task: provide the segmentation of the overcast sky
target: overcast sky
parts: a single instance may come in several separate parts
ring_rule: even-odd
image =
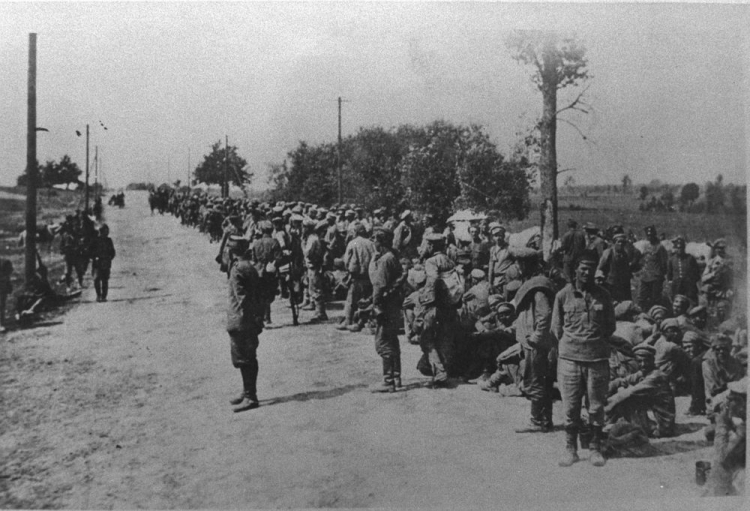
[[[301,139],[313,143],[337,140],[337,96],[347,99],[342,112],[344,136],[363,126],[427,123],[437,119],[485,125],[502,152],[507,152],[517,139],[516,133],[532,125],[541,112],[541,95],[529,80],[530,71],[511,59],[503,41],[513,29],[574,31],[587,47],[591,80],[585,97],[594,112],[564,116],[586,134],[586,141],[564,121],[558,127],[558,162],[580,183],[617,183],[627,172],[636,183],[659,179],[673,183],[704,182],[720,173],[730,182],[745,182],[747,166],[749,10],[747,5],[637,5],[454,3],[365,3],[353,4],[301,3],[0,3],[0,184],[11,185],[26,165],[28,33],[38,33],[37,120],[49,133],[38,134],[39,162],[69,154],[81,167],[85,167],[85,138],[75,134],[91,124],[91,154],[99,144],[104,174],[110,187],[137,181],[165,181],[169,170],[173,180],[187,175],[189,153],[194,167],[213,143],[227,136],[249,162],[257,188],[267,187],[266,164],[282,161]],[[562,91],[560,105],[575,98],[580,89]]]

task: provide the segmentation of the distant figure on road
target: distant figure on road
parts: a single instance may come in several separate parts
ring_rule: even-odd
[[[97,296],[97,302],[106,302],[108,293],[108,282],[110,277],[111,265],[116,253],[112,240],[109,236],[109,227],[104,223],[99,229],[99,236],[95,238],[92,247],[92,267],[94,279],[94,284]]]
[[[248,251],[247,239],[234,235],[231,241],[228,287],[227,329],[231,344],[231,357],[233,366],[241,371],[243,383],[243,393],[238,397],[229,401],[234,406],[233,412],[239,412],[257,408],[259,404],[257,396],[257,379],[259,367],[256,354],[259,343],[259,335],[263,329],[264,312],[265,308],[260,285],[260,278]]]

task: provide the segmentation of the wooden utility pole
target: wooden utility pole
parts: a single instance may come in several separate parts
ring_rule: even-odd
[[[94,192],[96,195],[98,188],[99,167],[98,146],[97,144],[95,147],[95,157],[94,161],[95,165],[95,170],[94,175],[95,179]]]
[[[342,143],[341,126],[342,97],[338,97],[338,132],[337,155],[338,186],[338,200],[339,206],[342,202],[342,169],[341,146]]]
[[[187,182],[188,192],[190,191],[191,187],[190,168],[190,148],[188,148],[188,156],[187,175]]]
[[[36,266],[36,186],[37,182],[36,145],[36,33],[29,33],[29,40],[28,98],[27,130],[27,188],[26,211],[25,281],[27,288],[34,279]]]
[[[228,177],[229,150],[228,141],[228,134],[225,137],[225,162],[223,176],[223,192],[222,197],[229,197],[229,187],[227,179]]]
[[[89,126],[87,123],[86,128],[86,167],[85,190],[85,208],[84,212],[87,213],[89,206],[89,138]]]

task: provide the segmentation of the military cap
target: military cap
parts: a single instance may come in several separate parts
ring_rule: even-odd
[[[319,221],[318,221],[315,227],[315,229],[316,231],[325,230],[328,228],[328,224],[325,220],[321,220]]]
[[[328,210],[326,208],[322,207],[320,208],[318,208],[317,211],[319,214],[324,216],[328,214]]]
[[[345,216],[355,216],[355,212],[353,210],[349,209],[345,211]]]
[[[613,235],[620,234],[624,234],[624,229],[622,225],[620,224],[615,224],[611,227],[611,231]]]
[[[293,222],[302,222],[304,221],[304,217],[302,215],[298,214],[292,214],[290,218],[290,221]]]
[[[716,240],[711,244],[708,245],[712,247],[713,248],[726,248],[727,244],[725,239],[723,238],[719,238]]]
[[[491,222],[488,227],[491,233],[494,233],[495,230],[501,230],[505,231],[505,229],[500,223],[496,222]]]
[[[329,211],[326,215],[326,219],[336,219],[336,217],[335,213]]]
[[[707,347],[708,343],[706,338],[697,332],[692,330],[685,331],[685,333],[682,340],[683,344],[691,344],[702,345]]]
[[[682,244],[683,246],[686,242],[685,237],[681,235],[679,235],[672,239],[672,242],[674,245],[678,244]]]
[[[633,348],[634,355],[646,358],[655,358],[656,350],[655,348],[647,343],[644,342],[637,345]]]
[[[680,294],[676,294],[673,299],[675,301],[679,301],[687,303],[691,303],[691,301],[687,296]]]
[[[711,336],[711,347],[732,347],[732,339],[727,335],[720,333]]]
[[[656,229],[654,225],[649,225],[651,226],[646,226],[644,229],[645,232],[650,235],[651,234],[656,234]]]
[[[515,292],[519,290],[522,284],[523,283],[519,280],[515,279],[505,285],[505,290],[509,292]]]
[[[357,207],[353,209],[357,212],[361,212],[360,211],[364,212],[364,210],[361,206],[357,206]]]
[[[730,392],[743,395],[747,394],[748,381],[748,377],[746,376],[741,379],[737,381],[727,383],[727,387]]]
[[[312,207],[313,204],[311,203],[304,203],[304,206],[308,208]]]
[[[661,332],[665,332],[670,328],[680,329],[680,326],[678,320],[674,318],[667,318],[663,320],[662,321],[660,326]]]
[[[316,226],[316,221],[313,220],[308,218],[304,218],[303,222],[303,226],[306,227],[310,227],[315,228]]]
[[[227,245],[230,252],[237,254],[242,254],[248,249],[249,245],[249,241],[243,237],[238,235],[230,235],[227,241]]]
[[[411,216],[411,212],[408,208],[401,213],[400,218],[401,220],[405,220],[407,217]]]
[[[431,232],[433,233],[430,233],[425,236],[425,240],[432,243],[442,242],[446,241],[443,235],[439,233]]]
[[[653,305],[649,310],[647,314],[653,318],[655,317],[655,314],[660,313],[665,316],[668,312],[666,308],[660,305]]]
[[[476,268],[472,270],[470,274],[472,278],[480,280],[485,278],[485,272],[480,269]]]
[[[626,240],[627,238],[627,236],[623,233],[616,233],[618,234],[614,234],[612,238],[614,242],[620,239]]]
[[[302,214],[302,209],[299,205],[295,205],[291,210],[293,214]]]
[[[699,305],[692,308],[688,311],[688,316],[692,317],[702,313],[707,312],[707,309],[705,305]]]
[[[273,216],[271,220],[272,223],[283,223],[284,220],[282,216]]]
[[[511,314],[515,314],[515,308],[513,304],[509,302],[501,302],[495,306],[494,309],[499,313],[503,312],[507,312]]]
[[[277,201],[276,203],[276,207],[282,207],[282,209],[285,205],[284,201]]]
[[[721,333],[730,335],[735,333],[738,328],[737,322],[732,319],[730,319],[722,322],[718,327],[718,331]]]
[[[576,260],[576,268],[580,263],[592,264],[596,265],[599,261],[597,252],[592,250],[585,250]]]
[[[284,208],[280,206],[277,206],[272,209],[272,213],[280,215],[284,212]]]
[[[273,227],[271,222],[267,220],[263,220],[258,223],[258,227],[261,231],[262,232],[268,232],[273,230]]]
[[[373,210],[373,215],[377,215],[381,214],[382,210],[381,208],[375,208],[377,209]]]
[[[584,226],[584,230],[589,231],[596,231],[597,229],[596,225],[595,224],[591,222],[587,222]]]

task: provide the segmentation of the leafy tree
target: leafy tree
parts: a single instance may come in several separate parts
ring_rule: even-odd
[[[29,180],[27,169],[24,169],[24,173],[17,177],[17,186],[24,187],[28,185]],[[36,174],[36,187],[43,187],[42,175],[42,171],[43,167],[39,163],[37,159],[36,166],[37,167]]]
[[[531,79],[541,92],[543,105],[542,116],[539,122],[539,143],[540,153],[539,166],[542,206],[542,245],[546,261],[551,256],[553,240],[558,237],[557,190],[557,178],[558,170],[556,148],[556,131],[558,115],[565,110],[576,110],[587,113],[581,100],[582,92],[570,105],[558,110],[557,101],[557,90],[572,86],[576,86],[589,78],[585,46],[573,37],[563,37],[552,32],[532,31],[517,31],[505,42],[513,58],[521,63],[532,67]]]
[[[639,200],[643,201],[647,198],[649,193],[649,189],[648,186],[644,185],[640,187],[639,194]]]
[[[691,182],[683,186],[680,193],[680,203],[684,205],[691,205],[698,199],[700,194],[700,189],[698,184]]]
[[[224,179],[226,148],[223,147],[221,141],[218,141],[211,146],[211,152],[205,156],[203,160],[195,169],[193,173],[194,179],[196,183],[217,184],[224,184]],[[236,146],[230,145],[228,149],[228,156],[227,177],[230,182],[234,182],[238,186],[242,186],[250,183],[253,175],[248,169],[246,160],[239,156]]]
[[[50,186],[60,184],[77,183],[82,172],[78,165],[72,161],[68,155],[64,155],[58,164],[53,161],[47,161],[42,170],[42,181],[45,186]]]

